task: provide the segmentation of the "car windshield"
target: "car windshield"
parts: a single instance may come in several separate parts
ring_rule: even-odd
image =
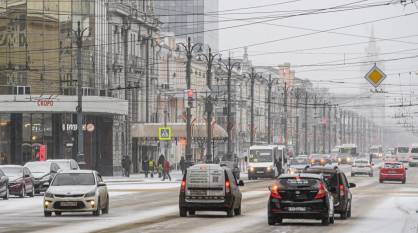
[[[307,164],[307,160],[304,158],[295,158],[290,160],[290,165],[303,165]]]
[[[32,162],[25,164],[25,167],[29,168],[29,170],[33,173],[49,173],[50,171],[50,163],[46,162]]]
[[[10,176],[17,177],[22,176],[23,172],[23,168],[19,167],[3,167],[1,168],[3,172],[4,172],[6,176]]]
[[[293,177],[291,178],[283,178],[279,179],[279,182],[280,186],[286,189],[296,189],[301,188],[318,187],[319,183],[319,181],[318,179],[310,178]]]
[[[418,146],[417,148],[413,148],[411,149],[411,153],[418,153]]]
[[[55,161],[55,163],[57,163],[59,167],[63,170],[70,170],[71,168],[70,166],[70,162],[68,161]]]
[[[272,151],[270,150],[252,150],[250,151],[249,162],[257,163],[264,162],[272,162],[273,160]]]
[[[340,152],[344,154],[347,154],[352,155],[356,154],[356,148],[340,148]]]
[[[60,186],[79,185],[94,185],[95,183],[94,175],[90,173],[59,173],[61,174],[57,174],[51,186]]]
[[[393,163],[386,163],[384,166],[384,168],[391,168],[398,169],[402,167],[402,165],[401,164]]]
[[[398,147],[397,149],[397,153],[408,153],[409,149],[408,147]]]

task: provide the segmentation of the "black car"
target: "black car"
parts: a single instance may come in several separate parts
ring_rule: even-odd
[[[270,196],[268,202],[268,225],[281,224],[283,219],[314,219],[321,220],[323,225],[329,225],[329,223],[334,223],[334,217],[333,198],[331,193],[328,189],[325,181],[321,175],[300,173],[302,174],[290,175],[281,175],[270,188]]]
[[[8,178],[0,168],[0,197],[4,199],[5,200],[7,200],[9,197],[8,182]]]
[[[34,181],[35,193],[39,194],[40,192],[44,192],[46,191],[48,187],[45,183],[51,183],[52,180],[56,174],[60,169],[60,168],[57,164],[53,162],[43,161],[35,161],[31,162],[26,162],[25,167],[29,169],[34,177]]]
[[[307,168],[304,173],[320,174],[323,176],[327,184],[328,190],[330,190],[334,198],[334,205],[335,213],[340,214],[342,220],[352,216],[351,215],[351,211],[352,195],[350,188],[356,187],[356,185],[352,183],[349,183],[345,175],[341,170],[337,168],[316,167],[314,168]]]

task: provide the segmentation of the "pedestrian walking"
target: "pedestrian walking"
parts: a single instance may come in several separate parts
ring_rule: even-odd
[[[0,155],[0,165],[4,165],[7,164],[7,158],[4,152],[1,152]]]
[[[125,159],[125,174],[127,178],[128,176],[129,178],[130,174],[131,161],[129,156],[123,156],[125,157],[124,161]]]
[[[154,176],[155,167],[155,163],[153,159],[149,159],[148,164],[148,168],[150,175],[151,178],[155,177]]]
[[[170,162],[169,164],[168,160],[164,160],[163,169],[163,178],[162,182],[163,181],[168,177],[171,182],[170,169]]]
[[[147,157],[145,157],[143,167],[144,172],[145,176],[145,178],[148,178],[149,168],[149,161]]]
[[[183,175],[185,172],[185,170],[186,166],[184,156],[182,156],[180,162],[180,168]]]
[[[165,158],[163,154],[161,154],[158,159],[158,160],[157,164],[159,168],[161,166],[159,165],[164,166],[164,164]],[[159,169],[159,178],[163,177],[162,176],[162,171],[161,173]]]

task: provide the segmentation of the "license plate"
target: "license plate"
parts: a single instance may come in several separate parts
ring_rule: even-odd
[[[387,173],[392,174],[397,174],[397,172],[395,171],[390,171]]]
[[[73,207],[77,206],[77,202],[61,202],[60,205],[62,207]]]
[[[257,171],[256,173],[260,174],[264,173],[264,171]]]
[[[207,194],[207,190],[191,190],[190,192],[191,196],[206,196]]]
[[[292,212],[301,212],[306,211],[306,207],[289,207],[288,210]]]

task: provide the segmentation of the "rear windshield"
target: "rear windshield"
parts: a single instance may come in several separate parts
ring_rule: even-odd
[[[386,163],[384,166],[384,168],[402,168],[402,165],[401,164],[391,163]]]
[[[409,149],[408,147],[398,147],[397,149],[397,153],[408,153]]]
[[[308,178],[297,178],[291,177],[293,178],[283,178],[279,179],[279,183],[281,187],[288,189],[308,188],[312,187],[316,187],[319,185],[319,181],[318,179]]]
[[[418,153],[418,148],[412,148],[411,151],[411,153]]]

